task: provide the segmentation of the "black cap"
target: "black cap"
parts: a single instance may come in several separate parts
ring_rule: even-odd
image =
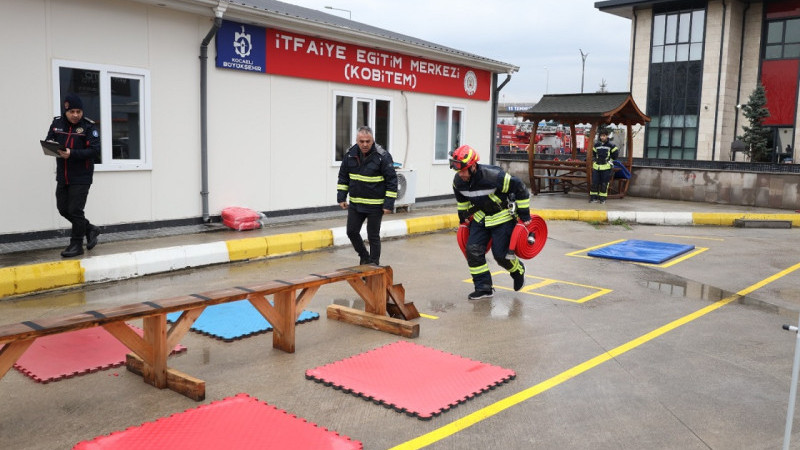
[[[81,99],[77,95],[73,94],[69,94],[65,97],[64,104],[64,110],[65,112],[72,109],[78,109],[83,110],[83,103]]]

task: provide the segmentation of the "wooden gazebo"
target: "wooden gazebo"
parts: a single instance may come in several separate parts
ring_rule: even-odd
[[[627,159],[621,162],[630,173],[632,169],[632,125],[649,123],[650,119],[639,109],[628,92],[616,93],[568,94],[545,95],[535,106],[526,111],[514,114],[533,123],[531,142],[528,146],[529,173],[531,190],[535,194],[553,192],[589,192],[591,181],[592,153],[590,148],[586,148],[586,161],[579,161],[575,124],[590,124],[589,146],[594,144],[596,132],[601,125],[625,125],[627,130],[626,149]],[[554,121],[570,126],[571,157],[564,161],[544,159],[535,154],[535,142],[539,121]],[[616,186],[613,178],[609,190],[609,198],[623,198],[627,190],[629,179],[617,179]]]

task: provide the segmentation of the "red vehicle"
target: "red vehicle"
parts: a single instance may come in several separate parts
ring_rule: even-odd
[[[530,138],[531,128],[522,126],[523,124],[517,125],[497,124],[497,149],[499,153],[511,153],[526,152],[527,147],[530,142]]]

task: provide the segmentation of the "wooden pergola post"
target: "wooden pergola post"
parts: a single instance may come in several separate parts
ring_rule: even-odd
[[[641,112],[628,92],[618,93],[571,94],[545,95],[533,108],[516,114],[534,123],[528,148],[529,176],[532,194],[536,195],[542,192],[541,184],[542,180],[556,180],[548,183],[545,192],[566,192],[570,190],[589,193],[591,184],[592,148],[586,148],[586,162],[537,160],[535,152],[538,123],[543,120],[554,120],[570,127],[573,160],[579,159],[575,123],[587,123],[592,125],[589,137],[589,145],[594,145],[598,127],[602,124],[622,124],[628,128],[626,142],[628,155],[626,168],[632,172],[632,125],[649,123],[650,118]],[[613,198],[623,198],[630,182],[617,184],[618,193],[609,196]]]

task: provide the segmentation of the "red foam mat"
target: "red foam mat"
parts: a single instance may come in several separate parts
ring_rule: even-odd
[[[398,411],[426,420],[514,378],[514,371],[451,354],[405,341],[400,341],[339,361],[306,371],[306,377],[362,397],[373,402],[379,402]]]
[[[130,350],[104,329],[100,327],[94,327],[85,329],[46,336],[38,338],[18,360],[14,367],[21,372],[38,382],[45,383],[123,365],[127,354]],[[178,345],[173,349],[172,354],[178,353],[186,350],[184,346]],[[144,331],[134,326],[128,325],[141,336]]]
[[[177,450],[274,448],[279,449],[363,449],[362,443],[323,428],[245,394],[240,394],[231,397],[121,431],[79,443],[73,448],[82,450],[105,449],[138,449],[147,450],[158,448]]]

